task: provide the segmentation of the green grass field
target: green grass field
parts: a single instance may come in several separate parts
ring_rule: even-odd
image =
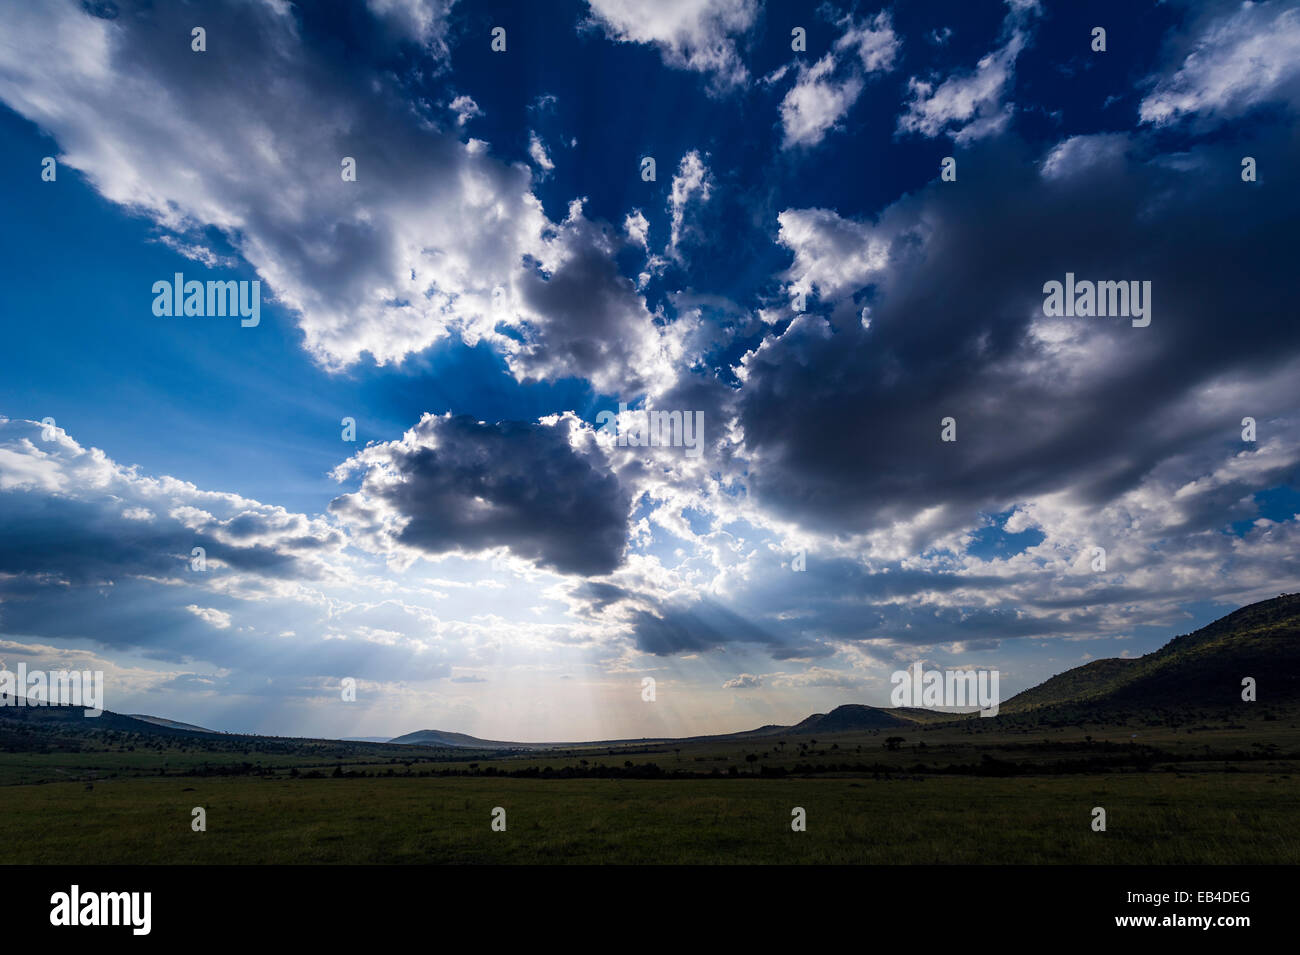
[[[1133,774],[1091,777],[869,779],[533,780],[476,778],[222,779],[153,778],[106,782],[0,786],[0,835],[16,863],[67,864],[128,863],[411,863],[694,863],[1181,864],[1300,863],[1300,795],[1291,777],[1271,773]],[[807,811],[807,832],[791,832],[791,809],[799,805]],[[207,832],[191,831],[191,808],[206,808]],[[1090,829],[1092,807],[1107,809],[1107,832]],[[506,832],[491,831],[491,812],[498,805],[507,812]]]
[[[1300,711],[1277,707],[1226,713],[1147,714],[1109,723],[975,718],[896,729],[772,737],[590,744],[517,752],[233,736],[168,736],[100,730],[85,723],[0,725],[0,832],[19,863],[92,864],[171,863],[534,863],[1217,864],[1300,863]],[[491,813],[499,805],[508,813],[505,833],[491,830]],[[206,809],[207,832],[191,831],[191,809]],[[807,831],[791,831],[791,809],[807,811]],[[1096,805],[1107,811],[1107,832],[1091,830]]]

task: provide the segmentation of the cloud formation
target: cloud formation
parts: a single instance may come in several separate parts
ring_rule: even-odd
[[[455,334],[471,345],[485,340],[503,352],[521,377],[581,375],[614,392],[644,390],[649,378],[662,374],[657,333],[633,287],[619,285],[612,257],[618,248],[575,208],[564,222],[552,223],[531,191],[532,175],[524,164],[497,160],[482,140],[459,141],[453,132],[481,110],[469,95],[453,99],[454,130],[412,110],[394,77],[359,64],[342,65],[306,42],[294,11],[271,3],[215,6],[206,19],[210,48],[199,55],[173,38],[189,34],[189,13],[164,4],[149,15],[97,20],[70,3],[13,10],[5,29],[12,42],[0,49],[0,99],[53,134],[62,148],[61,162],[84,173],[107,199],[153,219],[171,243],[184,242],[209,263],[217,260],[204,246],[206,230],[216,230],[252,266],[276,301],[296,314],[309,352],[325,367],[339,371],[368,357],[380,365],[395,363]],[[449,4],[375,2],[384,24],[398,23],[408,35],[431,43]],[[529,154],[544,175],[555,167],[542,142],[534,135]],[[240,117],[236,123],[193,124],[194,116]],[[355,159],[356,181],[343,181],[343,159]],[[600,302],[599,308],[573,308],[575,296]],[[624,341],[627,347],[603,345],[606,338]]]
[[[748,80],[749,74],[738,49],[737,39],[753,26],[758,13],[757,0],[660,0],[649,6],[636,0],[589,0],[593,19],[602,26],[607,37],[614,41],[655,45],[668,66],[709,74],[713,89],[725,91],[739,86]]]
[[[370,445],[337,470],[340,479],[358,471],[363,477],[359,491],[337,498],[330,509],[373,546],[386,552],[407,549],[429,554],[488,551],[502,546],[517,555],[565,573],[600,574],[614,570],[620,562],[627,537],[628,495],[607,465],[589,430],[568,415],[537,424],[514,422],[486,424],[465,416],[426,416],[399,441]]]
[[[1201,29],[1176,71],[1160,77],[1152,91],[1143,99],[1139,111],[1141,122],[1166,125],[1192,113],[1205,120],[1231,118],[1271,99],[1283,98],[1295,104],[1300,98],[1300,9],[1281,3],[1246,3],[1227,14],[1203,16]]]
[[[462,11],[445,1],[373,0],[335,34],[320,7],[252,1],[211,7],[206,55],[189,52],[184,7],[80,4],[9,5],[0,50],[0,98],[33,123],[27,153],[58,143],[61,185],[88,183],[124,214],[144,216],[161,246],[212,269],[250,268],[302,332],[277,353],[272,319],[253,338],[266,365],[307,350],[311,378],[371,400],[371,443],[340,464],[339,444],[310,446],[344,486],[296,493],[310,514],[135,469],[30,422],[0,421],[0,627],[33,647],[73,639],[166,662],[153,682],[179,694],[331,695],[342,673],[387,694],[421,697],[434,683],[440,714],[502,709],[522,681],[573,679],[595,697],[646,669],[756,709],[768,694],[832,703],[879,686],[878,673],[920,652],[1028,661],[1027,644],[1131,638],[1138,628],[1179,626],[1191,607],[1269,597],[1296,577],[1299,353],[1288,252],[1300,203],[1277,172],[1298,166],[1296,12],[1285,4],[1218,4],[1189,12],[1163,42],[1113,56],[1138,83],[1127,112],[1090,107],[1087,70],[1026,54],[1042,21],[1030,0],[952,18],[954,29],[905,39],[902,11],[822,15],[835,29],[820,56],[787,57],[785,25],[749,1],[650,4],[599,0],[546,35],[545,86],[525,88],[514,74],[448,76]],[[1043,287],[1065,278],[1151,282],[1152,324],[1043,315]],[[704,416],[699,457],[675,447],[622,447],[589,422],[616,402]],[[574,103],[570,55],[645,71],[647,83]],[[624,112],[654,82],[698,92],[699,117],[676,101]],[[961,145],[957,182],[925,182],[946,138]],[[652,138],[666,182],[643,183],[626,156],[641,149]],[[751,85],[746,58],[764,62],[773,42],[785,64]],[[1245,154],[1260,158],[1259,182],[1239,178]],[[879,176],[839,173],[866,155]],[[357,160],[356,183],[339,177],[342,157]],[[419,372],[446,358],[447,381]],[[204,548],[208,570],[192,571],[193,547]],[[295,432],[285,454],[314,440]]]
[[[841,32],[831,50],[810,67],[801,61],[797,66],[796,82],[783,98],[780,108],[785,148],[816,146],[847,113],[859,97],[869,76],[878,72],[888,72],[894,65],[901,43],[893,30],[889,13],[883,11],[864,23],[856,24],[850,16],[835,24]]]
[[[1000,133],[1005,129],[1014,108],[1003,98],[1013,79],[1016,60],[1029,42],[1029,22],[1040,10],[1036,0],[1007,0],[1009,8],[1003,27],[1005,39],[1000,47],[981,58],[972,71],[952,75],[940,82],[912,77],[908,84],[911,95],[906,111],[898,120],[898,131],[916,133],[931,138],[945,134],[959,144],[965,144]]]

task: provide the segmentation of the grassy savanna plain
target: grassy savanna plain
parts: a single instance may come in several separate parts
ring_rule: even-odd
[[[71,864],[662,863],[1219,864],[1300,862],[1294,790],[1284,779],[1264,773],[1183,777],[1149,773],[1080,778],[785,779],[667,781],[594,779],[540,780],[478,778],[306,780],[269,779],[123,780],[94,788],[64,782],[41,787],[37,802],[28,786],[0,789],[0,835],[8,839],[16,863]],[[1108,831],[1094,833],[1089,826],[1094,805],[1108,809]],[[202,805],[207,813],[207,832],[191,832],[191,808]],[[797,805],[807,812],[807,832],[791,831],[791,810]],[[507,831],[492,831],[489,818],[496,806],[506,809]]]
[[[1232,717],[1207,712],[1068,724],[1010,715],[991,721],[975,717],[865,732],[572,746],[542,751],[508,752],[217,735],[206,737],[32,729],[0,737],[11,751],[0,753],[0,832],[19,863],[683,863],[1220,864],[1300,862],[1300,713],[1272,708]],[[199,805],[207,812],[207,832],[191,831],[191,811]],[[1107,831],[1092,831],[1092,810],[1099,805],[1107,812]],[[790,829],[795,806],[807,811],[807,831]],[[506,832],[491,829],[493,808],[506,809]]]

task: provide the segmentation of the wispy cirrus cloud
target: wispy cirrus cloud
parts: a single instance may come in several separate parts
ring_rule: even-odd
[[[1194,39],[1176,69],[1159,77],[1150,93],[1141,102],[1139,112],[1141,122],[1165,125],[1192,114],[1204,120],[1231,118],[1272,99],[1300,103],[1300,10],[1283,3],[1254,3],[1246,2],[1226,13],[1208,12],[1202,16]]]

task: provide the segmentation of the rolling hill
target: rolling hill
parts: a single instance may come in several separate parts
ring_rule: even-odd
[[[142,714],[129,714],[128,718],[142,721],[174,729],[202,733],[214,733],[219,732],[190,724]]]
[[[393,738],[387,742],[395,744],[480,749],[520,749],[543,748],[560,745],[576,745],[570,744],[527,743],[487,740],[456,732],[426,729],[417,731]]]
[[[130,716],[104,710],[99,717],[86,718],[82,707],[67,706],[3,705],[0,709],[0,721],[39,727],[56,728],[65,731],[78,731],[95,732],[112,731],[145,735],[187,736],[198,734],[216,735],[212,731],[185,727],[189,725],[159,718]]]
[[[1253,677],[1257,682],[1257,700],[1262,703],[1300,703],[1300,594],[1284,594],[1276,598],[1248,605],[1194,632],[1175,638],[1158,650],[1135,659],[1101,659],[1067,671],[1013,697],[1000,707],[1003,714],[1020,714],[1057,707],[1181,709],[1240,705],[1243,677]]]

